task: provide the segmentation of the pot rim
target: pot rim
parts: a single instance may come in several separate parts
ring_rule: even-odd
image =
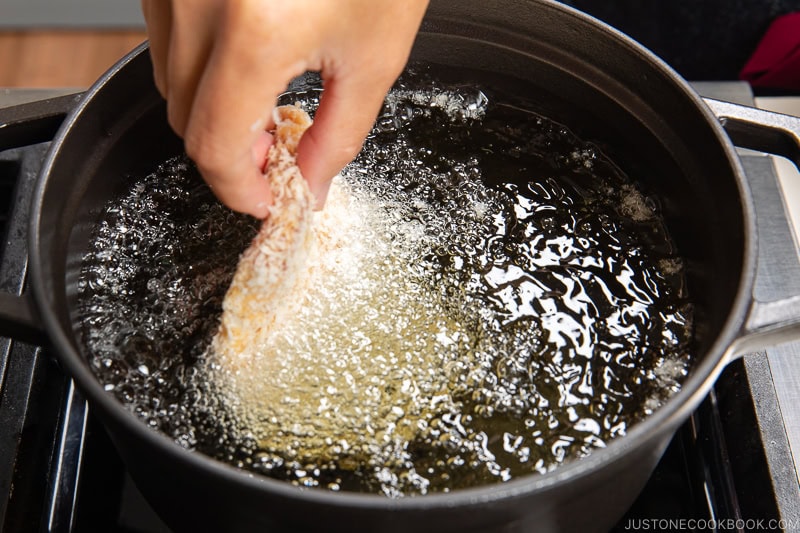
[[[393,499],[381,495],[300,488],[286,482],[257,475],[184,448],[165,435],[150,428],[104,389],[73,345],[73,332],[64,329],[45,289],[43,252],[39,232],[43,210],[43,200],[49,174],[58,161],[60,148],[91,101],[117,73],[135,58],[148,51],[147,41],[138,46],[107,71],[84,95],[67,117],[51,145],[39,175],[33,195],[29,233],[31,280],[34,297],[47,333],[60,360],[90,399],[92,405],[155,448],[189,467],[257,491],[268,491],[285,498],[336,507],[354,507],[396,511],[409,511],[438,507],[452,508],[490,502],[543,492],[584,477],[617,461],[633,449],[665,436],[665,428],[671,433],[688,417],[706,395],[729,360],[734,343],[740,335],[746,314],[752,304],[756,259],[756,230],[753,204],[742,166],[732,143],[715,116],[696,92],[668,65],[633,39],[593,17],[552,0],[532,0],[537,3],[594,26],[598,32],[636,53],[673,82],[703,115],[724,150],[736,182],[742,206],[745,237],[742,269],[737,291],[725,324],[707,352],[677,392],[652,414],[632,427],[628,433],[611,441],[605,448],[595,450],[590,455],[564,464],[545,474],[532,473],[504,483],[456,490],[452,492]]]

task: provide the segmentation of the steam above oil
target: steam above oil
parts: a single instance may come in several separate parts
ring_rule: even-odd
[[[249,470],[308,487],[376,492],[395,497],[499,482],[533,472],[545,472],[584,455],[623,434],[677,391],[690,366],[691,310],[684,288],[682,266],[653,203],[594,146],[491,88],[444,84],[424,74],[407,74],[391,94],[359,157],[344,170],[328,204],[326,228],[337,244],[309,261],[312,272],[290,313],[260,353],[250,355],[244,367],[221,368],[206,350],[218,324],[221,302],[241,253],[255,233],[257,222],[221,207],[185,158],[170,159],[149,176],[130,180],[129,189],[101,212],[82,270],[78,315],[91,366],[106,389],[153,428],[166,433],[183,446]],[[284,97],[314,112],[320,90],[310,87]]]

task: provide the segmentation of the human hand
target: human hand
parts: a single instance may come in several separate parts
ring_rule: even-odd
[[[332,177],[358,154],[388,91],[403,68],[429,0],[141,0],[147,25],[156,86],[167,101],[169,125],[184,139],[186,150],[217,197],[230,208],[263,218],[267,215],[272,196],[261,172],[272,139],[265,131],[272,127],[272,114],[277,98],[291,80],[306,71],[320,71],[325,88],[312,126],[304,135],[298,148],[298,165],[320,203],[324,201]]]

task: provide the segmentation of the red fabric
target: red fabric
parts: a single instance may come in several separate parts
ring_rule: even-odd
[[[795,12],[780,17],[774,20],[754,52],[740,73],[740,78],[749,82],[752,86],[777,89],[800,90],[800,12]]]

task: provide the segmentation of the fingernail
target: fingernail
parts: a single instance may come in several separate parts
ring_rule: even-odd
[[[318,211],[323,209],[327,199],[331,184],[331,180],[326,180],[318,185],[317,187],[312,188],[312,192],[314,196],[315,200],[315,204],[314,209]]]
[[[267,201],[263,201],[256,204],[255,208],[255,212],[252,214],[257,218],[262,219],[266,218],[269,214],[269,209],[270,205]]]

